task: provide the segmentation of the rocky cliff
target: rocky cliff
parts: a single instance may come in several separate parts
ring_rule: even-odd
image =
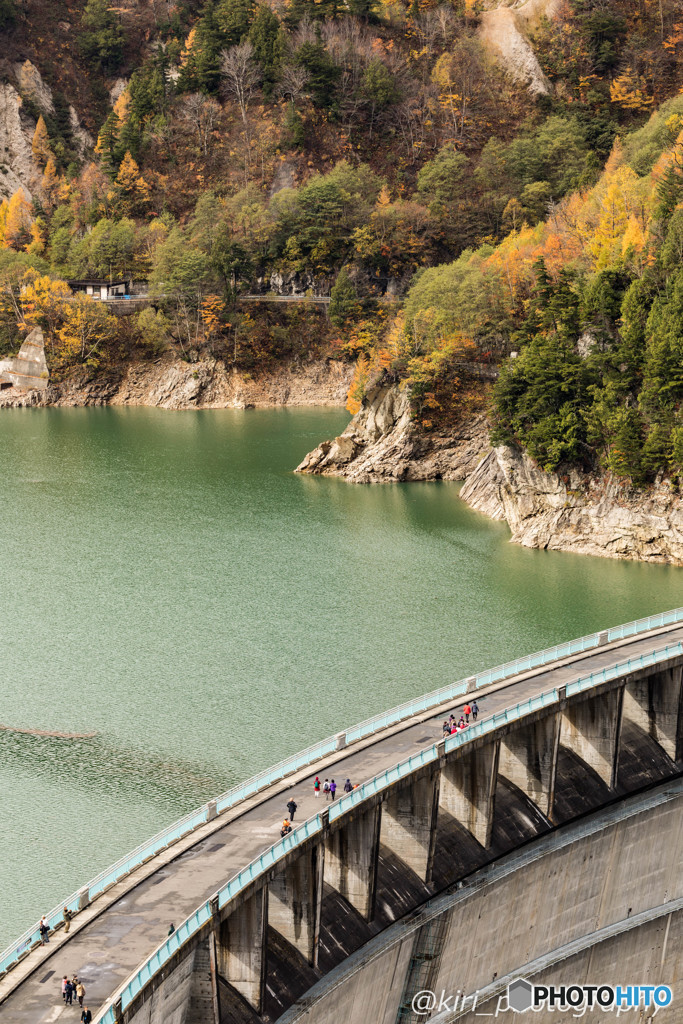
[[[25,109],[24,97],[34,104],[34,114],[36,109],[45,114],[54,113],[54,100],[51,90],[43,80],[38,69],[28,60],[11,65],[4,61],[0,70],[0,199],[8,198],[22,186],[28,199],[40,188],[41,170],[34,158],[32,151],[32,141],[36,126],[35,117]],[[94,141],[82,127],[76,109],[71,105],[69,111],[71,131],[75,148],[74,156],[81,158],[93,147]]]
[[[637,491],[620,481],[604,476],[591,476],[574,471],[563,477],[543,472],[525,455],[505,446],[488,452],[468,478],[460,497],[472,507],[494,519],[506,520],[511,530],[513,542],[529,547],[569,551],[603,557],[624,558],[683,565],[683,501],[666,482],[660,482],[649,492]]]
[[[219,360],[207,359],[189,363],[172,358],[164,358],[154,362],[134,363],[92,379],[85,372],[72,376],[65,382],[53,384],[43,391],[12,388],[0,392],[0,408],[38,406],[141,405],[168,409],[265,407],[283,405],[344,405],[353,370],[350,365],[334,360],[320,360],[303,363],[291,363],[254,375],[227,367]]]
[[[377,384],[366,396],[361,409],[340,437],[324,442],[307,456],[296,470],[302,473],[341,476],[356,483],[432,480],[436,479],[461,480],[470,474],[488,447],[486,418],[478,416],[449,431],[426,434],[418,430],[412,419],[409,398],[400,387],[385,382]]]

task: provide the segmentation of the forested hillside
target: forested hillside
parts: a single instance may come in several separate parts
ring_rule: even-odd
[[[449,420],[464,396],[480,392],[467,368],[480,361],[504,363],[495,391],[495,438],[522,444],[543,466],[602,464],[642,482],[682,461],[679,303],[683,104],[676,97],[683,82],[683,4],[678,0],[573,0],[535,5],[524,21],[534,77],[495,50],[495,3],[361,0],[144,0],[0,0],[3,60],[0,66],[6,162],[0,166],[1,350],[12,351],[24,330],[39,322],[48,334],[51,370],[58,375],[83,362],[94,371],[113,361],[156,355],[170,346],[187,359],[205,352],[250,368],[312,352],[359,360],[349,406],[355,409],[368,382],[384,371],[408,378],[418,419],[426,429]],[[71,295],[68,279],[149,279],[155,303],[134,317],[113,319],[100,302]],[[235,304],[241,292],[332,292],[329,319],[302,308],[276,312]]]

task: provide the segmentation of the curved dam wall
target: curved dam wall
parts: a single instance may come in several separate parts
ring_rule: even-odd
[[[680,887],[680,803],[667,808],[671,794],[639,796],[638,816],[616,800],[680,775],[683,652],[679,643],[548,691],[491,717],[471,730],[421,751],[327,807],[225,885],[128,981],[113,1004],[96,1019],[104,1024],[249,1024],[292,1021],[406,1024],[430,1018],[411,1009],[412,995],[423,988],[452,994],[481,991],[481,999],[497,1000],[502,979],[519,969],[540,971],[559,949],[565,958],[675,911]],[[415,930],[434,894],[466,883],[449,912],[439,913]],[[319,992],[340,971],[362,987],[353,996],[351,982]],[[484,880],[488,891],[469,910],[464,903]],[[501,866],[510,851],[521,848],[515,868]],[[603,806],[604,820],[576,821]],[[616,978],[614,984],[647,983],[645,978]],[[486,871],[503,880],[497,890],[481,870]]]
[[[683,1020],[683,995],[676,996],[683,954],[683,873],[681,864],[683,832],[683,782],[679,779],[645,794],[640,794],[556,832],[474,874],[464,886],[433,899],[408,921],[393,926],[328,976],[280,1018],[279,1024],[413,1024],[419,1021],[460,1021],[472,1024],[487,1019],[517,1020],[507,1005],[507,985],[522,976],[535,984],[572,985],[592,984],[674,986],[674,1002],[656,1013],[656,1020],[669,1024]],[[529,1013],[529,1019],[549,1024],[574,1018],[553,1011]],[[586,1013],[583,1019],[606,1022],[617,1017],[599,1010]],[[622,1020],[649,1020],[650,1014],[620,1013]],[[432,1012],[427,1009],[430,991],[434,995]]]

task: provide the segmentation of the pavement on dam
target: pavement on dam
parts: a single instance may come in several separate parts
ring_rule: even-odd
[[[77,973],[86,988],[85,1003],[95,1015],[101,1005],[166,937],[171,921],[177,926],[224,883],[277,840],[290,792],[298,803],[295,826],[325,807],[325,798],[314,799],[312,782],[316,774],[335,779],[341,792],[347,776],[354,783],[364,782],[422,748],[442,739],[441,724],[449,709],[441,707],[438,714],[418,723],[380,733],[371,746],[354,745],[298,775],[296,780],[277,784],[277,795],[270,788],[226,813],[225,825],[219,819],[203,829],[216,829],[198,841],[189,837],[183,853],[183,840],[144,867],[147,877],[131,889],[135,874],[123,879],[75,918],[69,937],[58,931],[47,947],[36,949],[0,982],[0,1000],[22,975],[26,980],[0,1003],[0,1024],[44,1024],[81,1019],[79,1006],[64,1006],[61,996],[61,977]],[[481,719],[539,693],[611,665],[683,640],[682,624],[618,642],[559,663],[487,689],[477,696]],[[450,709],[462,709],[463,698]]]

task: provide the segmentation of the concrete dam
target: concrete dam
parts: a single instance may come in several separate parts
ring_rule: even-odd
[[[683,1021],[681,973],[683,690],[683,609],[592,635],[462,680],[324,740],[194,811],[84,886],[48,916],[54,933],[45,948],[34,927],[0,955],[0,1020],[18,1024],[48,1024],[72,1013],[56,996],[59,978],[76,971],[86,984],[86,1001],[97,1024],[338,1024],[415,1024],[420,1021],[513,1020],[530,992],[560,994],[564,1002],[534,1007],[528,1020]],[[443,716],[477,696],[480,717],[462,732],[442,738]],[[312,795],[315,775],[359,782],[357,788],[328,804]],[[299,805],[293,832],[274,842],[290,793]],[[618,986],[637,1004],[579,1004]],[[69,934],[59,925],[64,904],[75,914]]]

